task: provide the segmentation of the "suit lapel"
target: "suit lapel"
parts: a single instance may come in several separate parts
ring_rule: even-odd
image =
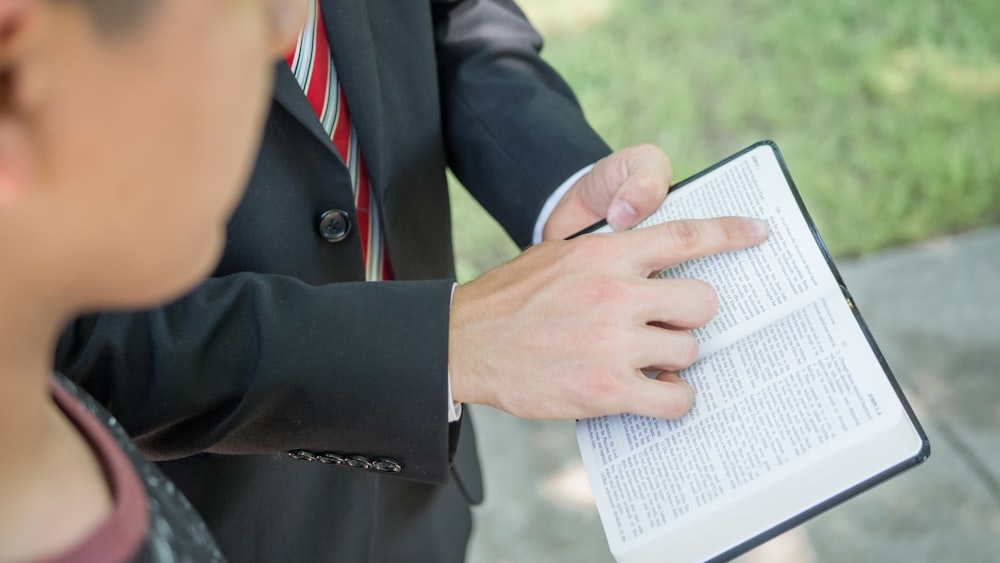
[[[383,120],[381,110],[381,95],[377,72],[376,58],[366,1],[356,0],[337,1],[333,0],[321,0],[323,16],[339,81],[346,97],[352,120],[358,135],[362,153],[373,187],[377,192],[381,187]]]
[[[340,158],[329,138],[318,119],[316,114],[288,66],[283,59],[277,63],[275,74],[274,96],[276,101],[281,105],[308,130],[320,142],[327,146],[332,154]]]
[[[374,190],[380,190],[382,155],[380,150],[383,130],[374,46],[370,28],[366,2],[354,0],[339,1],[321,0],[322,12],[338,78],[347,100],[352,120],[358,133],[362,153]],[[307,99],[284,61],[280,61],[276,72],[275,85],[275,99],[335,155],[340,158],[319,122]]]

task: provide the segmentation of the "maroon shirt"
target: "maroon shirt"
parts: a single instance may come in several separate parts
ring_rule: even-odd
[[[160,471],[142,457],[114,418],[65,378],[56,375],[51,386],[53,399],[91,447],[103,470],[113,498],[113,512],[91,535],[67,551],[54,557],[39,560],[34,563],[116,563],[136,561],[162,563],[223,561],[221,554],[209,534],[205,525],[186,499]]]

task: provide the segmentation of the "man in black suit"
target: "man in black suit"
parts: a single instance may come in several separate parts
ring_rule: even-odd
[[[214,275],[188,296],[160,310],[82,318],[65,333],[56,365],[111,408],[138,443],[168,473],[202,513],[228,557],[236,561],[461,562],[471,529],[470,506],[483,497],[474,437],[467,415],[449,415],[449,399],[492,405],[526,417],[568,417],[627,411],[676,417],[690,405],[690,390],[671,373],[693,360],[692,338],[682,329],[702,323],[714,313],[714,295],[700,284],[645,280],[649,272],[685,258],[760,242],[743,221],[692,223],[567,243],[542,244],[478,281],[454,288],[446,166],[523,248],[539,238],[561,238],[607,214],[615,227],[629,227],[663,201],[670,165],[660,151],[642,146],[613,153],[587,124],[568,86],[538,56],[542,40],[509,0],[320,1],[333,60],[354,123],[378,210],[393,281],[367,283],[350,175],[285,61],[277,65],[274,101],[249,189],[230,224],[226,252]],[[658,382],[646,380],[638,369],[652,365],[666,370]],[[123,375],[151,374],[141,381]],[[637,258],[622,265],[623,253]],[[618,334],[608,328],[630,325]]]

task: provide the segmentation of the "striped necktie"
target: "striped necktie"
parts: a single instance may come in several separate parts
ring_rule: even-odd
[[[346,101],[335,71],[323,20],[320,13],[318,0],[309,3],[305,27],[300,33],[293,52],[288,55],[286,59],[292,71],[349,172],[353,188],[360,237],[368,282],[391,279],[391,271],[385,251],[379,214],[359,146],[355,128],[351,120]]]

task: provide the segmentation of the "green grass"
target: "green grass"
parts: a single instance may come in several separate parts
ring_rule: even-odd
[[[660,0],[521,0],[522,6],[547,39],[544,55],[572,84],[592,124],[615,148],[646,141],[660,145],[672,158],[676,181],[757,140],[769,137],[779,144],[806,203],[832,253],[843,258],[1000,222],[1000,3],[995,0],[901,0],[817,2],[785,2],[774,0],[667,2]],[[453,189],[460,278],[465,279],[513,255],[517,250],[464,194]]]

